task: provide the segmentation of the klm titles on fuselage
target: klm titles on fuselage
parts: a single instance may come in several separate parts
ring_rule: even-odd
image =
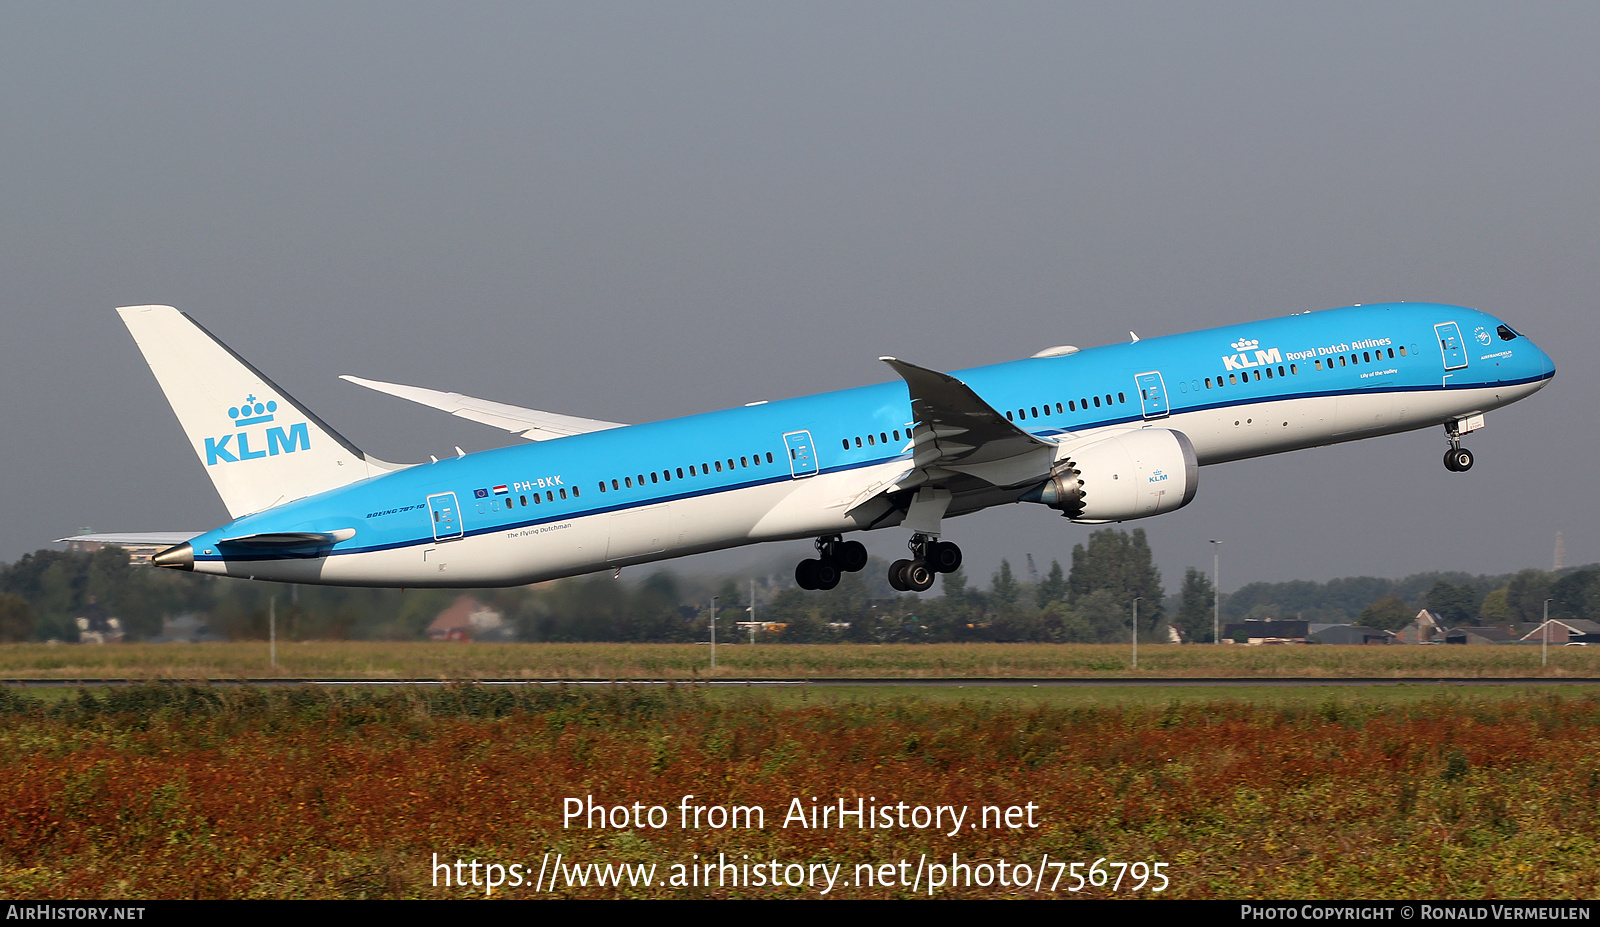
[[[275,401],[260,402],[251,394],[243,403],[227,410],[237,431],[218,438],[206,437],[205,444],[207,466],[253,459],[310,449],[308,424],[303,422],[288,427],[274,426],[256,432],[257,449],[251,450],[251,432],[245,430],[246,426],[273,423],[278,405]]]

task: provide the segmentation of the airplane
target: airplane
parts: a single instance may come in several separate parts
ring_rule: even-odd
[[[1448,471],[1466,471],[1475,461],[1461,438],[1484,426],[1484,415],[1543,389],[1555,374],[1550,356],[1503,321],[1474,309],[1423,303],[1389,303],[1312,312],[1097,347],[1056,346],[1024,359],[947,373],[883,356],[897,377],[888,382],[631,426],[540,411],[442,391],[346,376],[352,382],[511,431],[532,442],[404,466],[367,455],[194,321],[171,306],[137,306],[118,309],[233,519],[154,555],[159,567],[277,582],[384,587],[482,587],[526,584],[768,541],[813,539],[817,554],[797,564],[795,582],[804,589],[828,589],[869,562],[867,548],[851,532],[896,529],[909,535],[909,555],[889,567],[892,587],[919,593],[962,564],[962,550],[945,536],[947,520],[996,505],[1037,504],[1082,525],[1120,522],[1176,511],[1195,498],[1201,466],[1443,425]]]

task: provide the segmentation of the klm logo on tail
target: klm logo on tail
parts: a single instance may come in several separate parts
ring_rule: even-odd
[[[1244,339],[1229,345],[1239,353],[1222,357],[1226,370],[1235,371],[1265,365],[1282,363],[1283,359],[1279,349],[1275,347],[1264,351],[1258,349],[1260,341],[1253,339]]]
[[[222,462],[236,462],[310,449],[308,424],[302,422],[285,428],[278,426],[266,428],[263,437],[260,431],[254,432],[258,443],[255,451],[250,448],[251,432],[244,430],[247,426],[266,424],[274,421],[278,405],[275,401],[261,402],[252,394],[242,403],[227,410],[237,432],[217,438],[205,437],[205,448],[207,467]]]

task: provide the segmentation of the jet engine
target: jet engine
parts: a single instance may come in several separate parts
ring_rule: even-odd
[[[1181,508],[1194,498],[1198,481],[1198,462],[1192,443],[1183,433],[1169,429],[1145,428],[1064,447],[1049,479],[1020,497],[1021,501],[1040,503],[1057,510],[1074,522],[1092,524],[1123,521],[1166,513]]]

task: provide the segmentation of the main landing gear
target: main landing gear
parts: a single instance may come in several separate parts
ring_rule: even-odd
[[[960,568],[963,559],[961,549],[952,542],[942,542],[923,534],[915,534],[908,545],[914,557],[895,561],[888,570],[888,579],[891,586],[898,591],[910,591],[921,592],[931,588],[937,574],[953,572]]]
[[[838,535],[818,538],[815,543],[819,558],[803,560],[796,568],[795,579],[800,588],[810,590],[830,590],[838,585],[842,572],[856,572],[862,570],[868,562],[868,552],[860,541],[843,541]]]
[[[1464,472],[1470,470],[1474,462],[1474,456],[1471,451],[1461,446],[1461,436],[1463,432],[1456,427],[1456,423],[1446,424],[1447,437],[1450,443],[1450,448],[1444,456],[1444,465],[1447,470],[1454,472]]]

